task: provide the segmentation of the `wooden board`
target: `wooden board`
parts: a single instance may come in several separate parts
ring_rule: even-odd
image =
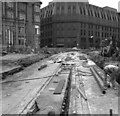
[[[54,94],[61,94],[63,88],[65,83],[65,79],[63,79],[59,81],[59,83],[54,92]]]

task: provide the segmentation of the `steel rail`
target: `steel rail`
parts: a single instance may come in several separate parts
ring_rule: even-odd
[[[61,107],[60,116],[68,116],[69,108],[70,95],[71,85],[71,80],[72,72],[72,68],[71,66],[70,72],[68,76],[67,84],[64,96]]]
[[[90,110],[90,105],[87,99],[86,101],[90,115],[90,116],[94,116],[92,114],[91,108]],[[87,98],[86,91],[85,93],[85,88],[83,86],[83,91],[86,98]],[[79,78],[82,82],[80,83],[83,83],[82,79],[82,75],[80,73],[80,78]],[[77,70],[79,73],[78,69]],[[82,100],[81,101],[82,103]]]
[[[37,80],[41,79],[46,78],[48,78],[52,76],[55,76],[57,74],[48,76],[43,77],[33,78],[22,79],[18,80],[13,80],[2,82],[0,82],[0,84],[2,84],[12,82],[27,81]]]
[[[19,112],[19,115],[22,116],[23,114],[27,114],[32,106],[35,104],[35,100],[36,100],[38,96],[40,96],[41,93],[46,87],[50,82],[55,75],[57,73],[58,73],[59,70],[61,66],[61,63],[60,66],[53,72],[53,76],[52,76],[46,80],[46,81],[39,90],[35,96],[35,97],[30,100],[29,103],[25,106],[23,110]]]
[[[39,79],[48,78],[52,76],[55,76],[57,74],[48,76],[43,77],[33,78],[22,79],[16,80],[12,80],[0,82],[0,84],[2,84],[12,82],[24,81],[35,80]],[[62,61],[64,58],[63,56]],[[46,59],[48,59],[47,57]],[[44,66],[43,68],[45,68]],[[56,57],[57,57],[57,56],[56,55]]]

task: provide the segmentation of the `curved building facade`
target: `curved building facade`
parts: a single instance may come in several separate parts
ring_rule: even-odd
[[[41,9],[41,47],[47,46],[50,47],[74,47],[76,46],[82,48],[96,47],[99,48],[100,46],[101,41],[112,36],[117,39],[119,38],[120,40],[120,28],[118,25],[119,20],[117,10],[109,7],[105,7],[103,8],[89,4],[88,2],[62,2],[58,1],[60,2],[53,2],[49,3],[49,5]]]

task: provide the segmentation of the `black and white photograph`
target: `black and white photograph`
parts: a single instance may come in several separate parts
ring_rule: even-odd
[[[120,116],[120,0],[0,0],[0,115],[3,116],[45,116],[70,116],[74,115],[83,116]]]

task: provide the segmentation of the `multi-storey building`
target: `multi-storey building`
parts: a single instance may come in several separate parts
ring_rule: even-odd
[[[118,14],[118,45],[120,49],[120,11]]]
[[[98,47],[100,47],[100,44],[103,39],[108,38],[112,36],[117,39],[120,37],[118,22],[118,15],[117,10],[109,7],[103,7],[103,8],[89,4],[89,2],[79,2],[79,0],[68,0],[64,2],[60,0],[53,0],[53,2],[50,2],[49,5],[41,9],[41,47],[47,46],[52,47],[72,47],[77,46],[81,48]]]
[[[118,12],[120,12],[120,0],[118,3]]]
[[[0,50],[2,47],[2,2],[0,2]]]
[[[29,46],[30,47],[36,49],[39,47],[40,31],[40,10],[41,2],[38,0],[38,2],[33,2],[35,3],[29,2],[2,2],[2,45],[3,49],[5,49],[9,51],[21,50]]]

